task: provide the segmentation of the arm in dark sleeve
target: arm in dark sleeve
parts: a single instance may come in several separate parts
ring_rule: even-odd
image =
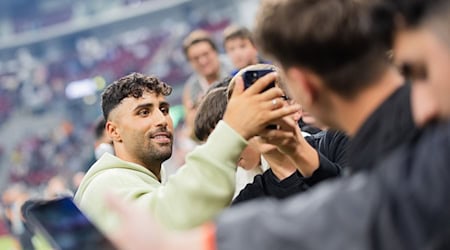
[[[216,241],[218,250],[258,249],[263,250],[281,249],[285,250],[304,249],[355,249],[395,249],[399,250],[420,249],[447,249],[435,247],[445,247],[450,230],[450,194],[450,169],[448,165],[450,157],[447,152],[450,145],[450,127],[446,134],[428,135],[422,136],[429,142],[413,148],[402,147],[372,171],[361,172],[350,177],[337,179],[323,184],[308,192],[282,202],[271,200],[256,202],[250,202],[240,207],[228,210],[216,220]]]
[[[243,188],[232,202],[231,206],[242,203],[246,201],[252,200],[257,198],[266,196],[264,185],[264,180],[263,175],[257,175],[252,183],[248,184]]]
[[[256,176],[254,182],[246,186],[233,201],[232,204],[233,205],[258,198],[263,197],[272,197],[278,199],[283,199],[306,190],[308,189],[308,185],[302,180],[304,179],[298,171],[295,172],[288,177],[282,180],[278,179],[270,168],[261,175]]]
[[[347,167],[348,164],[347,159],[347,152],[348,138],[345,134],[341,132],[331,131],[326,131],[320,138],[316,138],[315,149],[317,150],[319,157],[319,167],[314,171],[313,175],[309,177],[304,179],[305,183],[306,183],[310,186],[312,186],[323,180],[335,177],[340,175],[343,168]],[[312,139],[307,139],[308,143]],[[314,147],[315,146],[311,143],[310,144]]]
[[[381,195],[380,190],[374,186],[375,182],[367,182],[367,176],[361,175],[353,177],[349,182],[338,182],[334,181],[325,183],[306,193],[301,194],[281,202],[274,199],[256,200],[227,210],[216,220],[216,242],[218,250],[236,250],[253,249],[266,250],[281,249],[285,250],[310,249],[327,249],[331,250],[338,249],[370,249],[367,240],[368,230],[371,219]]]

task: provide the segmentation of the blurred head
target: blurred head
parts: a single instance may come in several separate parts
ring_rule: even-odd
[[[308,112],[304,110],[302,110],[302,114],[301,117],[304,123],[308,124],[309,125],[313,125],[317,126],[318,125],[316,120],[314,116],[313,116]]]
[[[423,85],[429,87],[439,106],[439,116],[444,119],[450,118],[450,71],[448,70],[450,66],[450,2],[446,0],[394,0],[398,8],[397,29],[394,48],[396,63],[400,65],[407,77],[419,84],[426,83]]]
[[[45,198],[51,199],[63,196],[69,196],[73,195],[69,190],[69,189],[65,180],[60,176],[54,176],[49,180],[46,188],[44,192],[45,194]]]
[[[83,172],[76,172],[72,177],[72,185],[74,189],[78,189],[79,185],[80,186],[83,179],[85,175],[85,173]]]
[[[157,78],[137,73],[132,73],[114,82],[106,88],[102,96],[102,105],[103,111],[106,121],[106,130],[109,136],[113,141],[115,152],[117,156],[125,160],[139,164],[146,167],[155,166],[159,168],[161,163],[169,158],[172,152],[172,143],[173,125],[171,117],[169,115],[169,104],[164,97],[170,95],[172,88],[168,85]]]
[[[226,109],[227,103],[227,98],[226,94],[227,88],[225,87],[220,87],[212,90],[203,98],[199,106],[195,117],[194,128],[194,132],[196,137],[201,141],[206,141],[209,135],[214,129],[219,121],[222,119]]]
[[[251,33],[247,28],[233,25],[228,27],[224,31],[224,47],[226,52],[228,56],[231,60],[233,64],[237,69],[241,69],[247,66],[258,63],[258,52],[253,41]]]
[[[210,90],[200,103],[195,119],[194,130],[196,137],[201,141],[205,142],[218,123],[222,119],[225,112],[228,101],[227,94],[227,87],[223,87],[222,85],[228,85],[229,77],[216,86],[220,87]],[[238,166],[248,170],[258,166],[260,161],[260,155],[254,147],[251,139],[248,146],[243,150],[237,163]]]
[[[286,89],[290,97],[297,101],[317,118],[326,124],[337,127],[334,111],[336,100],[354,100],[360,92],[373,86],[391,65],[387,52],[390,48],[392,33],[388,26],[392,24],[392,19],[385,18],[384,9],[374,10],[373,5],[377,0],[370,1],[344,0],[316,1],[312,0],[265,0],[258,12],[255,33],[255,40],[262,52],[276,63],[282,67],[286,80]]]
[[[278,73],[278,77],[275,83],[275,86],[282,87],[284,79],[280,73],[281,73],[278,67],[268,64],[257,64],[251,65],[246,67],[242,69],[232,78],[228,87],[228,94],[227,92],[228,99],[231,98],[232,92],[236,83],[237,78],[242,76],[245,71],[250,70],[272,70]],[[251,145],[254,151],[260,154],[271,154],[269,153],[281,154],[274,145],[262,142],[257,135],[252,141]],[[301,115],[298,111],[296,114],[292,115],[292,119],[298,121]],[[290,105],[296,101],[290,99],[285,102],[286,105]]]
[[[246,170],[250,170],[255,168],[259,166],[261,161],[261,154],[259,151],[257,147],[257,143],[256,138],[251,138],[253,139],[250,139],[246,148],[242,151],[237,164],[240,167]]]
[[[95,128],[94,134],[95,132],[95,137],[94,148],[95,158],[98,159],[105,153],[115,154],[114,153],[114,149],[112,143],[112,141],[108,136],[105,129],[106,121],[103,116],[99,117],[95,123]]]
[[[208,79],[217,77],[220,71],[220,64],[218,52],[217,47],[208,33],[202,30],[195,30],[186,37],[183,42],[183,50],[186,57],[195,71],[200,75]]]

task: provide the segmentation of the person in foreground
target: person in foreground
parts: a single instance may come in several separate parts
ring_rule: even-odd
[[[160,237],[155,241],[134,241],[145,245],[135,245],[134,249],[175,249],[181,247],[185,249],[376,249],[448,249],[450,232],[450,196],[449,192],[450,174],[448,151],[450,147],[450,88],[448,67],[450,67],[450,39],[448,32],[450,9],[450,2],[443,0],[421,0],[407,1],[398,0],[394,1],[369,1],[374,4],[373,11],[385,19],[398,20],[395,41],[396,61],[428,74],[418,74],[420,81],[414,84],[427,84],[422,91],[431,93],[433,99],[422,99],[423,105],[429,105],[434,101],[438,102],[437,117],[439,122],[426,124],[409,142],[399,148],[370,171],[360,172],[348,178],[341,179],[320,186],[308,193],[293,198],[284,202],[267,201],[253,202],[228,210],[213,222],[202,227],[182,234],[169,234],[155,226],[146,228],[146,235],[154,234]],[[268,5],[276,16],[284,4],[294,1],[286,0],[273,5]],[[120,236],[115,236],[115,242],[124,249],[133,249],[130,244],[121,244]],[[124,224],[123,230],[132,230],[133,224]],[[292,92],[296,86],[291,80],[287,85]],[[399,4],[399,10],[390,8],[391,3]],[[126,214],[120,205],[115,209]],[[289,76],[289,67],[284,66],[285,71]],[[397,19],[399,12],[404,18]],[[133,217],[127,214],[126,221]]]
[[[247,146],[247,141],[276,119],[295,112],[299,109],[298,104],[286,107],[279,103],[272,103],[273,99],[280,98],[284,94],[278,87],[260,94],[261,90],[273,80],[276,74],[269,75],[258,82],[247,91],[238,91],[233,97],[223,119],[212,133],[205,144],[198,147],[187,157],[185,166],[176,174],[170,177],[165,184],[161,183],[161,164],[171,156],[173,127],[169,112],[170,105],[164,97],[171,93],[171,87],[154,77],[133,73],[118,80],[107,87],[102,96],[102,107],[106,122],[107,135],[112,139],[116,156],[105,153],[87,172],[76,194],[74,199],[83,211],[104,231],[113,230],[117,224],[114,216],[102,201],[106,192],[113,192],[129,202],[137,204],[169,229],[186,229],[194,227],[214,218],[221,210],[230,204],[234,192],[236,164],[242,150]],[[244,119],[238,110],[239,106],[248,106],[247,115]]]

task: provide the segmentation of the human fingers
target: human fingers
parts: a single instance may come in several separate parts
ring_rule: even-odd
[[[277,73],[275,72],[273,72],[265,75],[257,80],[249,87],[245,90],[245,94],[248,95],[253,95],[258,94],[262,92],[271,84],[275,82],[277,77]]]
[[[259,94],[258,97],[261,100],[268,100],[276,98],[284,101],[283,97],[285,96],[284,92],[281,88],[277,87],[273,87]]]
[[[293,137],[293,133],[289,131],[285,131],[272,129],[265,129],[264,131],[259,134],[259,135],[261,139],[260,140],[265,143],[275,144],[279,144],[277,143],[286,139],[292,139]]]
[[[282,118],[286,116],[289,116],[295,113],[300,109],[300,105],[296,104],[293,105],[285,106],[275,109],[273,109],[268,112],[267,111],[266,117],[267,121],[272,123],[277,121],[277,120]]]
[[[232,95],[231,93],[230,99],[232,99],[238,96],[243,94],[244,90],[244,85],[242,77],[237,77],[235,81],[235,86],[234,84]]]

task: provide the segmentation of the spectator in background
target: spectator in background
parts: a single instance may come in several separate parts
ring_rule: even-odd
[[[192,67],[194,72],[186,82],[183,92],[183,104],[185,108],[185,124],[188,136],[194,139],[193,128],[193,123],[198,103],[209,87],[229,75],[231,69],[229,69],[226,63],[220,60],[219,52],[217,46],[208,33],[202,30],[194,30],[183,40],[183,48],[184,54]]]
[[[103,116],[97,118],[97,119],[94,123],[94,129],[93,134],[95,139],[94,142],[94,151],[92,156],[87,163],[85,168],[75,174],[78,175],[78,180],[73,179],[74,183],[72,184],[78,183],[76,182],[81,181],[80,176],[82,177],[83,173],[87,172],[90,166],[96,162],[104,153],[109,153],[114,155],[114,149],[111,138],[108,137],[105,126],[106,125],[106,121]],[[78,185],[74,185],[74,188],[77,188],[79,186],[79,182]]]
[[[62,176],[54,176],[49,180],[47,185],[44,191],[44,195],[45,199],[52,199],[61,197],[65,197],[67,196],[72,197],[73,195],[72,191],[69,188],[65,180]]]
[[[262,62],[258,56],[258,51],[254,43],[251,32],[247,28],[235,25],[229,25],[224,31],[223,35],[224,39],[223,44],[228,57],[229,57],[235,69],[232,73],[233,76],[241,69],[247,66],[257,64]]]
[[[98,160],[105,153],[109,153],[113,155],[114,155],[114,149],[112,143],[112,139],[107,135],[105,127],[106,123],[106,121],[103,117],[99,117],[95,124],[95,140],[94,145],[95,159]]]
[[[24,222],[23,223],[21,212],[21,207],[30,196],[28,191],[26,187],[22,184],[13,184],[8,187],[2,194],[2,205],[4,209],[4,217],[7,224],[12,235],[18,239],[23,250],[32,250],[33,248],[31,241],[32,234],[30,230]]]

